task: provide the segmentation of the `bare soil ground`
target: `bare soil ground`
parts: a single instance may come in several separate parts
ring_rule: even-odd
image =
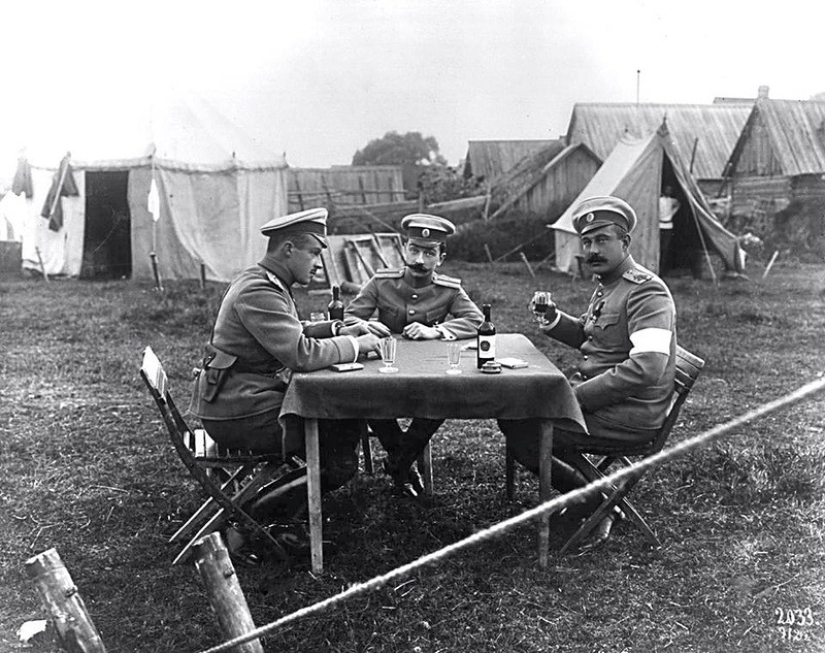
[[[664,542],[652,551],[638,532],[621,522],[605,547],[583,555],[557,556],[563,529],[553,534],[550,570],[538,572],[534,527],[527,526],[465,552],[406,580],[265,637],[266,651],[559,652],[825,651],[825,566],[823,485],[825,397],[821,396],[765,418],[646,476],[634,498]],[[142,348],[151,344],[169,369],[173,393],[185,406],[191,370],[208,335],[223,288],[171,283],[164,295],[135,282],[35,281],[6,276],[0,286],[0,651],[24,651],[14,632],[24,621],[46,616],[23,564],[34,554],[54,546],[66,564],[110,653],[204,650],[222,639],[194,568],[170,566],[174,552],[165,541],[202,498],[170,448],[157,413],[137,374]],[[437,496],[423,506],[393,498],[386,477],[364,475],[326,499],[327,573],[315,578],[306,566],[237,570],[256,623],[262,625],[457,540],[537,503],[535,479],[522,473],[515,502],[505,500],[503,440],[492,422],[448,421],[433,441]],[[669,278],[677,304],[680,342],[708,362],[673,434],[676,443],[822,376],[825,366],[825,266],[776,266],[764,281],[759,268],[750,270],[751,280],[711,282]],[[531,325],[523,306],[536,287],[552,290],[559,304],[574,313],[585,308],[591,284],[540,271],[535,282],[522,264],[485,265],[448,262],[444,272],[462,277],[474,300],[491,302],[499,332],[524,332],[566,372],[575,364],[577,354],[541,336]],[[306,315],[329,297],[298,296]]]

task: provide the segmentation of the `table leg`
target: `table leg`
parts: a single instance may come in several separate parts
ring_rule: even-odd
[[[541,420],[540,427],[539,470],[539,497],[541,504],[550,499],[552,488],[551,480],[552,466],[553,424],[551,420]],[[539,549],[539,564],[541,569],[548,568],[549,545],[550,513],[544,513],[539,519],[538,545]]]
[[[307,471],[307,489],[311,558],[311,566],[313,573],[319,574],[323,573],[322,521],[320,466],[319,437],[318,419],[307,418],[304,424]]]

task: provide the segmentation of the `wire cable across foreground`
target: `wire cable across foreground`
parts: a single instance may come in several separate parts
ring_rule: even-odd
[[[799,402],[825,389],[825,373],[821,373],[819,379],[809,383],[786,395],[764,404],[722,424],[588,484],[547,501],[520,514],[486,528],[456,542],[362,583],[358,583],[333,596],[298,610],[238,637],[211,648],[204,650],[199,653],[219,653],[266,635],[300,619],[316,614],[356,596],[373,591],[402,578],[424,567],[437,563],[458,552],[499,536],[546,513],[558,510],[593,492],[608,487],[641,470],[645,470],[718,438],[748,423],[766,415]]]

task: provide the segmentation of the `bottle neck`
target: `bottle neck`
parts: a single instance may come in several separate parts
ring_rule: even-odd
[[[485,305],[482,310],[483,311],[484,321],[489,322],[491,321],[491,308],[489,305]]]

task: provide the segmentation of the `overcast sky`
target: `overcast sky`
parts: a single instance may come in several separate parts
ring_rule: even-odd
[[[68,140],[65,124],[84,125],[84,138],[112,138],[111,134],[137,130],[147,100],[161,104],[182,91],[193,91],[295,167],[321,167],[349,163],[355,151],[388,131],[417,131],[436,138],[446,159],[453,165],[465,156],[468,139],[553,139],[565,133],[574,102],[636,102],[637,94],[642,102],[709,103],[717,96],[754,97],[760,85],[768,85],[773,98],[805,99],[824,91],[822,29],[825,5],[799,0],[768,2],[601,0],[474,0],[333,0],[178,2],[174,0],[41,2],[33,0],[5,5],[0,50],[6,88],[0,108],[0,158],[13,162],[19,148],[32,139]]]

